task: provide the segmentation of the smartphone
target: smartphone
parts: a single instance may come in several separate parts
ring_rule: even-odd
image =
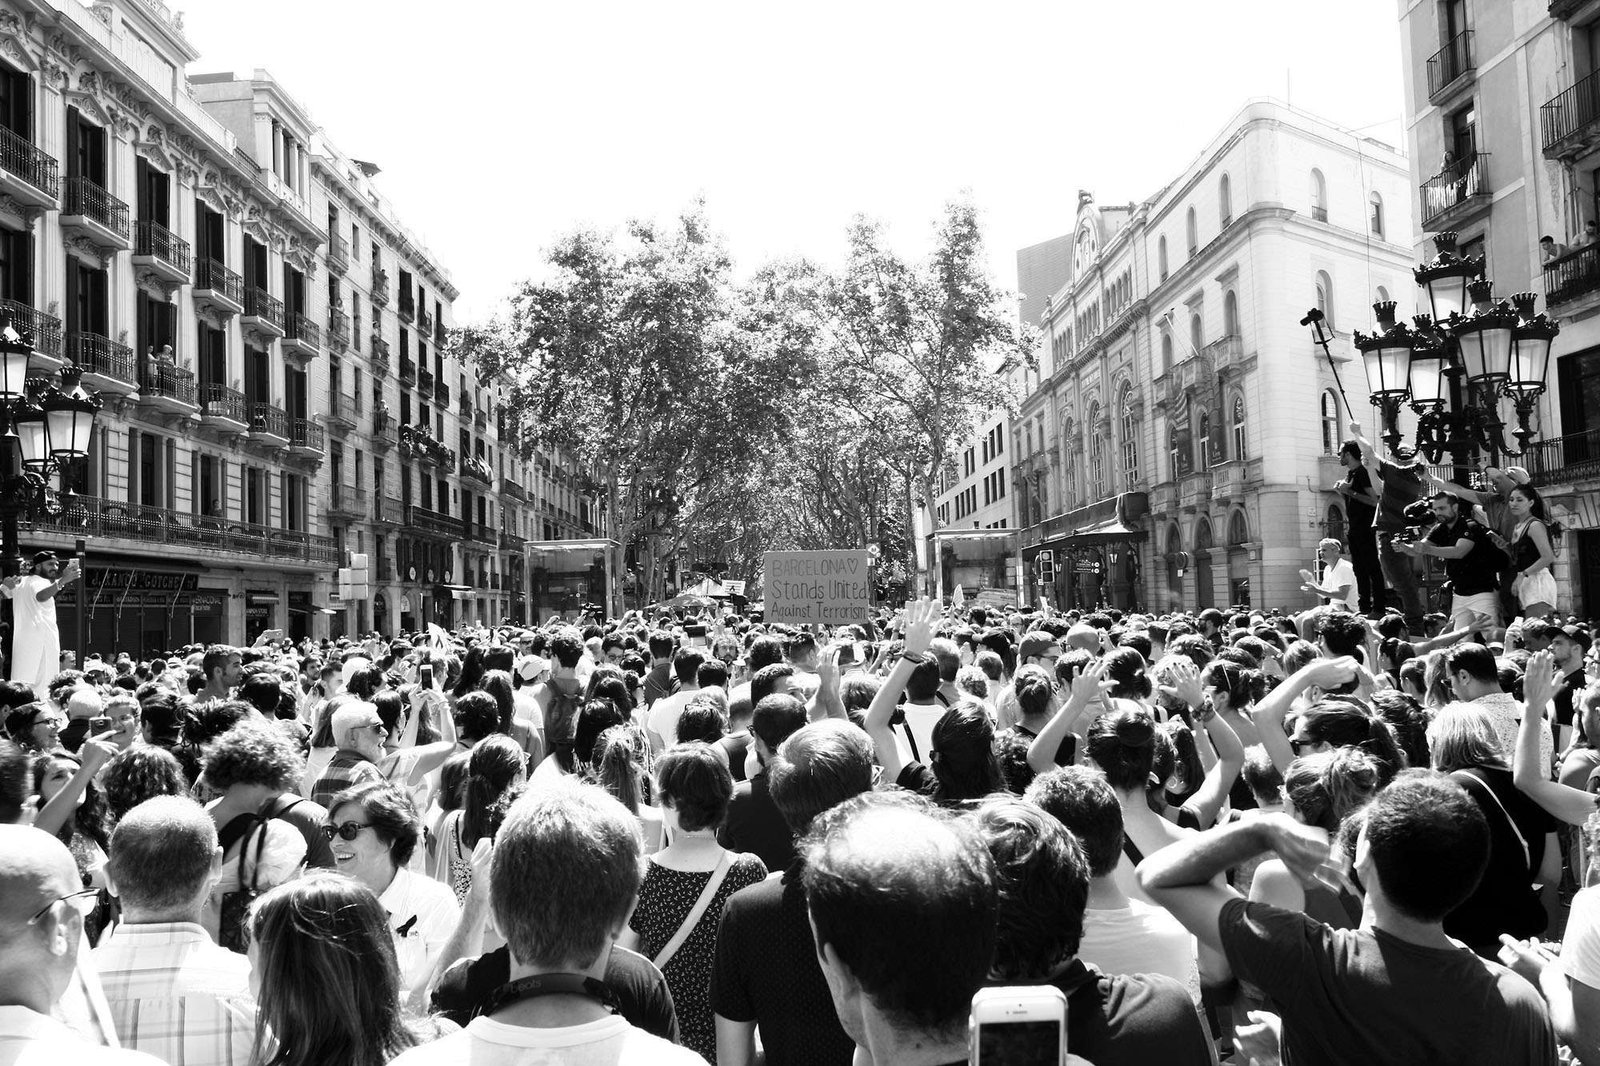
[[[89,724],[88,728],[90,733],[98,733],[110,729],[112,725],[112,719],[108,716],[97,716],[89,719]]]
[[[432,664],[423,664],[419,669],[419,684],[425,689],[431,690],[433,687],[434,674]]]
[[[1055,1066],[1065,1061],[1067,1050],[1066,1024],[1067,1002],[1063,992],[1052,986],[995,987],[982,989],[973,997],[969,1022],[969,1066]]]

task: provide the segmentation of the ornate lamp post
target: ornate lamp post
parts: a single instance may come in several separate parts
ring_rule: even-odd
[[[1436,236],[1437,257],[1413,272],[1432,312],[1414,316],[1412,327],[1395,321],[1393,300],[1374,304],[1378,331],[1369,336],[1356,331],[1353,343],[1361,351],[1372,404],[1380,409],[1384,440],[1392,451],[1402,438],[1397,422],[1401,404],[1406,402],[1418,416],[1415,444],[1431,463],[1448,453],[1458,465],[1474,453],[1487,453],[1493,462],[1522,455],[1535,432],[1529,423],[1547,386],[1550,351],[1560,327],[1534,311],[1535,295],[1519,292],[1509,301],[1494,302],[1491,283],[1482,277],[1483,258],[1458,256],[1454,232]],[[1515,448],[1508,442],[1499,408],[1501,399],[1511,400],[1516,415]]]

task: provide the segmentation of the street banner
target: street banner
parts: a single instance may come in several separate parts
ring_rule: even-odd
[[[869,621],[871,588],[869,552],[864,549],[809,551],[771,551],[764,555],[764,604],[766,621],[799,624],[823,623],[834,625]]]
[[[1003,608],[1017,606],[1017,594],[1014,590],[988,587],[978,589],[973,603],[987,607],[996,607]]]

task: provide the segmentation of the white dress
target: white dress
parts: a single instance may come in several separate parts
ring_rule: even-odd
[[[41,700],[46,699],[48,682],[60,671],[60,637],[57,625],[55,600],[53,596],[41,602],[37,597],[37,593],[53,584],[47,579],[34,574],[22,578],[11,594],[14,607],[14,639],[10,679],[29,684]]]

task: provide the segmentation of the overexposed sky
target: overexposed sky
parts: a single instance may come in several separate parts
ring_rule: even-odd
[[[554,237],[579,223],[609,226],[634,216],[668,216],[701,194],[743,274],[772,257],[799,254],[834,263],[842,254],[844,225],[857,212],[883,219],[899,248],[920,253],[943,202],[966,189],[984,212],[993,269],[1004,286],[1015,285],[1014,251],[1070,229],[1080,187],[1109,203],[1147,198],[1181,170],[1248,97],[1273,96],[1403,148],[1399,32],[1396,0],[1144,0],[821,1],[802,6],[756,2],[465,0],[443,5],[412,0],[167,0],[186,14],[186,33],[202,55],[189,72],[269,70],[344,151],[382,166],[381,185],[404,218],[451,271],[461,292],[455,318],[472,322],[496,310]]]

